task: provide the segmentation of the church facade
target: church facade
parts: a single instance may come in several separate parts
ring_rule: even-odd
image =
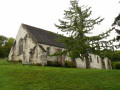
[[[9,56],[8,55],[9,60],[20,61],[18,60],[22,61],[23,64],[41,64],[42,66],[47,65],[47,61],[58,61],[64,64],[65,60],[67,60],[71,61],[70,57],[62,55],[63,56],[50,56],[50,55],[55,53],[56,52],[60,52],[66,49],[66,47],[61,43],[59,43],[56,41],[58,37],[58,35],[52,32],[38,28],[29,25],[23,24],[22,23],[20,27],[14,43],[10,51]],[[111,69],[111,64],[110,60],[106,58],[102,60],[98,55],[90,54],[89,55],[90,59],[89,64],[90,64],[90,68],[103,69]],[[79,68],[86,68],[86,61],[79,58],[77,59],[76,60],[76,66]]]

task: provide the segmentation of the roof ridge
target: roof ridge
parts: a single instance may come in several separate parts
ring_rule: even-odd
[[[33,28],[39,29],[47,32],[51,32],[51,33],[58,34],[54,32],[45,29],[47,29],[39,28],[39,27],[36,27],[31,25],[25,24],[23,22],[22,25],[24,25],[24,26],[28,26]],[[59,35],[59,34],[58,35]]]

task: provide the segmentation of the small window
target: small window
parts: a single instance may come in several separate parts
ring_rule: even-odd
[[[16,40],[13,44],[13,52],[15,50],[16,44]]]
[[[97,63],[99,63],[99,58],[97,56]]]
[[[110,61],[108,59],[108,65],[110,65]]]
[[[57,52],[62,52],[62,49],[57,49]]]
[[[51,48],[47,47],[47,55],[51,54],[50,53],[50,49]]]
[[[90,55],[90,62],[92,62],[92,57]]]
[[[19,41],[19,54],[20,56],[23,52],[23,41],[22,37]]]

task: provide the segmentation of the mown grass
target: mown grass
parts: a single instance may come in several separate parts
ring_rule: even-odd
[[[120,71],[118,70],[104,70],[86,69],[68,68],[50,67],[44,66],[46,67],[39,66],[35,66],[23,65],[19,63],[14,63],[6,61],[0,60],[0,90],[120,90]]]

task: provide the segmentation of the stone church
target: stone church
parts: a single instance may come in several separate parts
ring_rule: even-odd
[[[65,46],[61,43],[59,43],[56,41],[59,36],[58,34],[45,30],[39,28],[24,24],[21,24],[17,35],[13,45],[10,51],[9,56],[8,55],[9,60],[22,61],[23,64],[41,64],[43,66],[47,64],[47,61],[58,61],[62,63],[64,63],[65,60],[67,60],[71,61],[70,57],[62,55],[63,56],[51,56],[49,55],[56,53],[54,52],[58,52],[62,51],[66,49]],[[102,59],[97,55],[89,54],[90,59],[89,62],[90,68],[99,69],[111,69],[111,63],[109,59],[105,58],[106,59]],[[79,58],[77,59],[76,60],[76,66],[79,68],[86,68],[86,61]]]

